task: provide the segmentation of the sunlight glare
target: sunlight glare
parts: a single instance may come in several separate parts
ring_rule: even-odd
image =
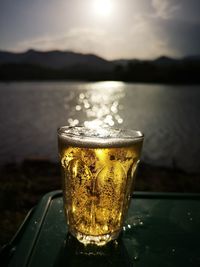
[[[113,6],[111,0],[95,0],[94,5],[94,10],[96,14],[103,16],[109,16],[112,12]]]

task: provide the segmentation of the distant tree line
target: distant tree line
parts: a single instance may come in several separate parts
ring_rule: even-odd
[[[96,70],[87,66],[76,66],[72,68],[53,69],[48,67],[30,64],[16,64],[12,63],[0,65],[0,81],[10,81],[14,80],[18,81],[25,80],[86,80],[91,81],[110,80],[114,80],[132,82],[157,83],[161,83],[194,84],[200,84],[200,60],[188,60],[186,61],[182,60],[164,64],[160,64],[154,61],[130,61],[125,64],[113,64],[113,69],[104,71]]]
[[[120,80],[127,81],[151,83],[192,83],[196,84],[200,83],[200,61],[191,61],[183,62],[185,61],[175,63],[165,64],[156,64],[153,62],[144,61],[144,62],[140,61],[135,63],[129,62],[126,66],[118,65],[115,68],[115,79]]]
[[[2,64],[4,65],[0,65],[0,80],[3,81],[14,81],[12,80],[18,81],[25,80],[29,81],[34,80],[89,80],[93,81],[102,80],[108,80],[112,79],[112,72],[105,71],[105,72],[87,70],[87,67],[85,70],[65,69],[66,68],[60,69],[52,69],[50,68],[37,65],[27,64]]]

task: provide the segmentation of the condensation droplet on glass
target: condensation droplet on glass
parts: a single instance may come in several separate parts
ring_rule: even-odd
[[[79,122],[79,120],[77,119],[74,120],[74,125],[77,125]]]
[[[111,115],[107,115],[105,119],[104,120],[105,123],[110,125],[111,126],[115,125],[114,124],[114,123],[113,119]]]
[[[38,222],[39,221],[34,221],[34,224],[37,224]]]
[[[74,119],[70,118],[69,117],[68,122],[70,125],[71,126],[75,126],[79,124],[79,120],[78,119],[72,120]]]
[[[84,107],[85,109],[89,109],[90,108],[90,104],[86,101],[84,101]]]
[[[80,105],[76,105],[76,110],[79,111],[82,109]]]
[[[120,124],[123,123],[123,119],[121,118],[119,119],[118,120],[119,125]]]
[[[126,229],[125,225],[124,227],[123,225],[123,231],[127,230]]]
[[[136,261],[139,260],[139,256],[137,255],[136,254],[133,258],[135,262]]]
[[[115,247],[119,246],[118,245],[118,241],[116,239],[114,242]]]
[[[191,217],[190,220],[191,221],[194,219]]]
[[[73,119],[71,117],[70,119],[69,117],[68,122],[71,126],[71,123],[73,123]]]
[[[107,123],[111,126],[114,126],[114,121],[112,120]]]
[[[85,97],[85,96],[82,92],[79,96],[80,99],[84,99]]]
[[[126,226],[130,229],[131,229],[131,225],[129,224]]]
[[[111,106],[111,112],[115,113],[119,112],[118,111],[116,106]]]

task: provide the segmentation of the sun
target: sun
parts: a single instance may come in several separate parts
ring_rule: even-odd
[[[96,15],[97,13],[97,15],[106,17],[111,15],[113,8],[113,6],[111,0],[94,0],[94,11]]]

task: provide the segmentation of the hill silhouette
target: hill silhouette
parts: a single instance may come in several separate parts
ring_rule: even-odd
[[[6,52],[0,51],[0,64],[6,64],[10,63],[21,64],[28,64],[55,69],[59,69],[72,67],[78,65],[87,65],[91,67],[95,67],[98,71],[103,69],[107,70],[111,70],[111,63],[95,55],[91,54],[86,54],[76,53],[68,51],[56,51],[58,50],[43,52],[31,49],[23,53],[18,53]]]
[[[176,59],[165,56],[162,56],[153,60],[146,60],[132,59],[128,60],[124,59],[109,61],[102,58],[96,55],[90,54],[84,54],[67,51],[58,51],[58,50],[42,52],[31,49],[22,53],[17,53],[2,51],[0,51],[0,81],[25,80],[117,80],[137,82],[160,83],[200,83],[200,56],[190,56],[180,59]]]

